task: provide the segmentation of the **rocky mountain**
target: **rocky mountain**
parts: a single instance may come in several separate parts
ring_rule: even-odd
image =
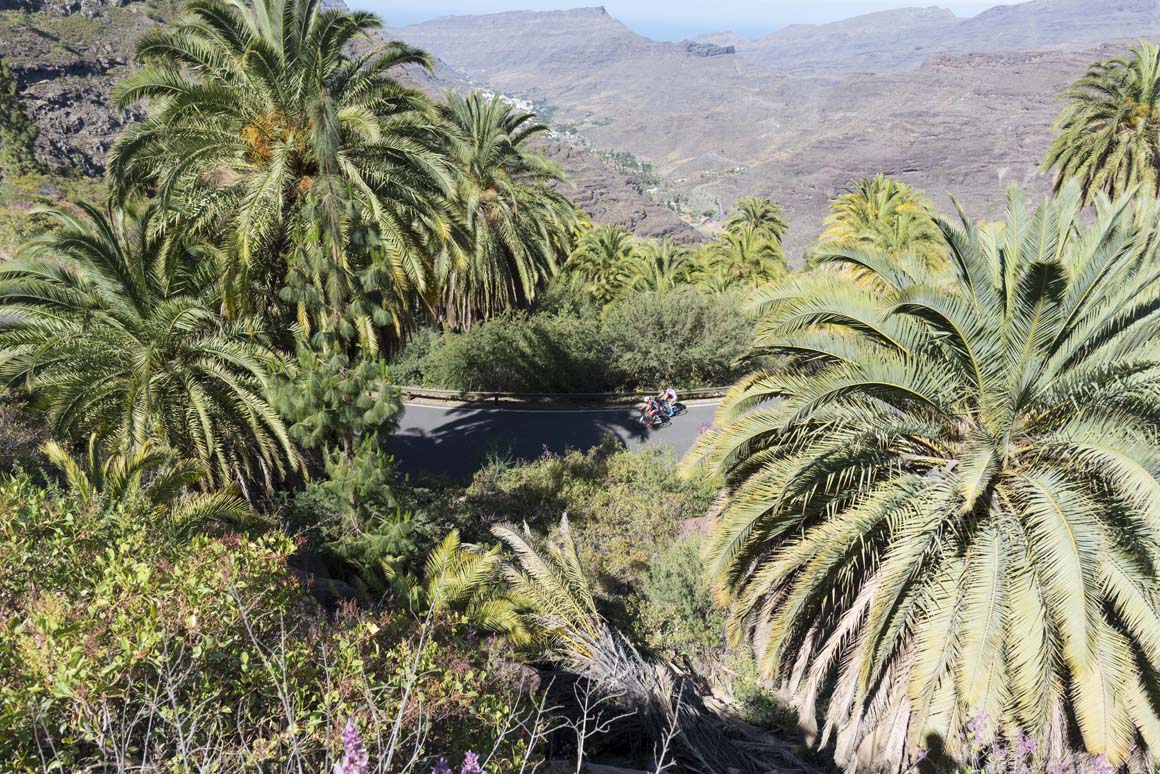
[[[1000,50],[1081,47],[1127,37],[1160,35],[1160,5],[1154,0],[1035,0],[1012,5],[1000,5],[969,18],[959,18],[945,8],[906,8],[863,15],[840,22],[818,25],[793,25],[753,41],[730,39],[741,56],[761,65],[787,73],[832,75],[859,72],[883,72],[913,67],[933,54]]]
[[[113,84],[132,67],[132,49],[138,37],[157,23],[175,17],[181,3],[169,0],[0,0],[0,54],[9,64],[21,88],[26,111],[40,128],[38,154],[54,168],[89,175],[102,173],[105,153],[122,126],[140,111],[118,112],[108,100]],[[700,235],[669,209],[651,200],[644,192],[644,183],[604,163],[598,154],[557,140],[543,144],[544,152],[563,166],[570,180],[564,188],[596,221],[625,225],[643,236],[668,236],[682,242],[696,241]],[[444,89],[467,89],[472,85],[441,62],[433,74],[413,70],[408,76],[418,86],[437,95]]]
[[[1112,54],[1138,35],[1160,34],[1160,14],[1153,0],[1037,0],[1019,5],[998,7],[967,20],[939,8],[891,10],[829,25],[791,27],[750,43],[732,34],[710,35],[693,41],[728,53],[706,58],[692,55],[688,43],[658,43],[636,35],[601,8],[443,18],[391,31],[404,40],[428,48],[465,77],[548,107],[552,121],[585,137],[595,148],[624,152],[656,167],[666,192],[685,201],[689,212],[712,210],[747,195],[765,195],[783,203],[791,215],[790,253],[805,250],[816,234],[829,200],[853,178],[883,170],[925,189],[945,205],[951,193],[976,217],[989,217],[1010,180],[1038,193],[1048,187],[1039,169],[1060,104],[1057,96],[1094,61]]]
[[[103,158],[113,138],[128,117],[111,107],[107,98],[114,82],[129,70],[133,41],[158,21],[176,14],[177,6],[164,0],[147,3],[116,0],[0,0],[0,54],[9,64],[22,90],[22,97],[29,115],[41,129],[38,145],[41,156],[55,168],[65,168],[85,174],[97,174],[103,167]]]

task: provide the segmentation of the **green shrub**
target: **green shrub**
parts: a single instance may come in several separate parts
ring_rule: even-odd
[[[554,282],[533,314],[510,315],[485,322],[464,333],[419,331],[390,366],[397,383],[458,390],[514,392],[555,392],[560,393],[651,390],[670,384],[679,387],[718,386],[732,383],[745,369],[738,361],[750,350],[753,323],[738,310],[742,299],[736,295],[713,296],[688,286],[661,293],[633,293],[612,305],[603,317],[584,291],[564,282]]]
[[[603,339],[611,355],[610,368],[614,382],[626,387],[657,388],[667,385],[680,387],[717,386],[733,383],[740,374],[738,361],[750,348],[753,332],[753,322],[738,311],[742,299],[730,293],[716,298],[692,288],[679,288],[663,293],[645,293],[628,296],[611,307],[606,314],[603,327]]]
[[[702,661],[724,646],[725,612],[713,600],[709,580],[700,553],[700,535],[692,534],[661,548],[641,577],[640,589],[643,602],[640,618],[641,640],[671,658],[683,657]]]
[[[437,755],[491,750],[508,725],[512,699],[499,677],[488,672],[487,646],[449,622],[419,627],[406,612],[372,613],[345,609],[332,621],[309,602],[285,562],[295,545],[279,532],[251,540],[235,535],[200,535],[181,543],[128,508],[87,512],[71,501],[17,479],[0,482],[0,754],[7,771],[42,771],[46,760],[59,771],[105,769],[223,771],[330,771],[341,748],[341,728],[352,719],[371,749],[371,762],[384,760],[395,719],[400,718],[396,762],[416,754],[427,767]],[[512,731],[500,744],[487,770],[504,772],[521,754],[526,735]]]
[[[425,382],[450,389],[474,391],[548,392],[565,392],[601,389],[607,384],[603,375],[608,357],[596,326],[592,321],[540,315],[509,315],[483,323],[464,333],[447,333],[425,359],[423,370]]]
[[[442,333],[426,326],[411,333],[404,348],[390,363],[390,371],[395,384],[410,386],[439,386],[429,383],[425,372],[426,360],[442,340]]]
[[[0,260],[11,254],[22,244],[36,234],[56,228],[57,224],[50,218],[42,214],[34,214],[37,208],[55,206],[72,207],[66,202],[81,201],[101,201],[106,197],[104,181],[96,178],[70,177],[61,175],[32,173],[21,176],[8,176],[0,180]]]

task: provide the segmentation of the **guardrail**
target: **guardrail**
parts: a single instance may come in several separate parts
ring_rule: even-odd
[[[623,393],[532,393],[464,391],[408,386],[402,386],[400,390],[404,398],[459,402],[499,402],[504,401],[538,403],[564,402],[577,403],[635,403],[641,400],[643,392]],[[681,401],[690,400],[721,398],[728,391],[729,387],[713,387],[678,391]]]

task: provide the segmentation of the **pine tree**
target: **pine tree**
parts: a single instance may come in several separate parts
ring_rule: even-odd
[[[38,133],[37,128],[26,114],[19,93],[19,89],[5,60],[0,56],[0,178],[10,175],[22,175],[38,171],[40,166],[35,157],[34,148]]]

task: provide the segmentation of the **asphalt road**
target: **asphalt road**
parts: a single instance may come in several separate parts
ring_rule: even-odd
[[[398,470],[406,475],[434,474],[456,479],[467,479],[493,454],[515,459],[534,459],[546,449],[559,453],[572,449],[586,450],[600,443],[607,434],[615,435],[631,449],[665,445],[680,455],[689,449],[699,434],[712,423],[719,401],[690,401],[687,414],[672,418],[669,426],[650,431],[637,422],[638,411],[632,407],[597,407],[541,408],[489,403],[446,405],[407,403],[399,429],[391,443]]]

